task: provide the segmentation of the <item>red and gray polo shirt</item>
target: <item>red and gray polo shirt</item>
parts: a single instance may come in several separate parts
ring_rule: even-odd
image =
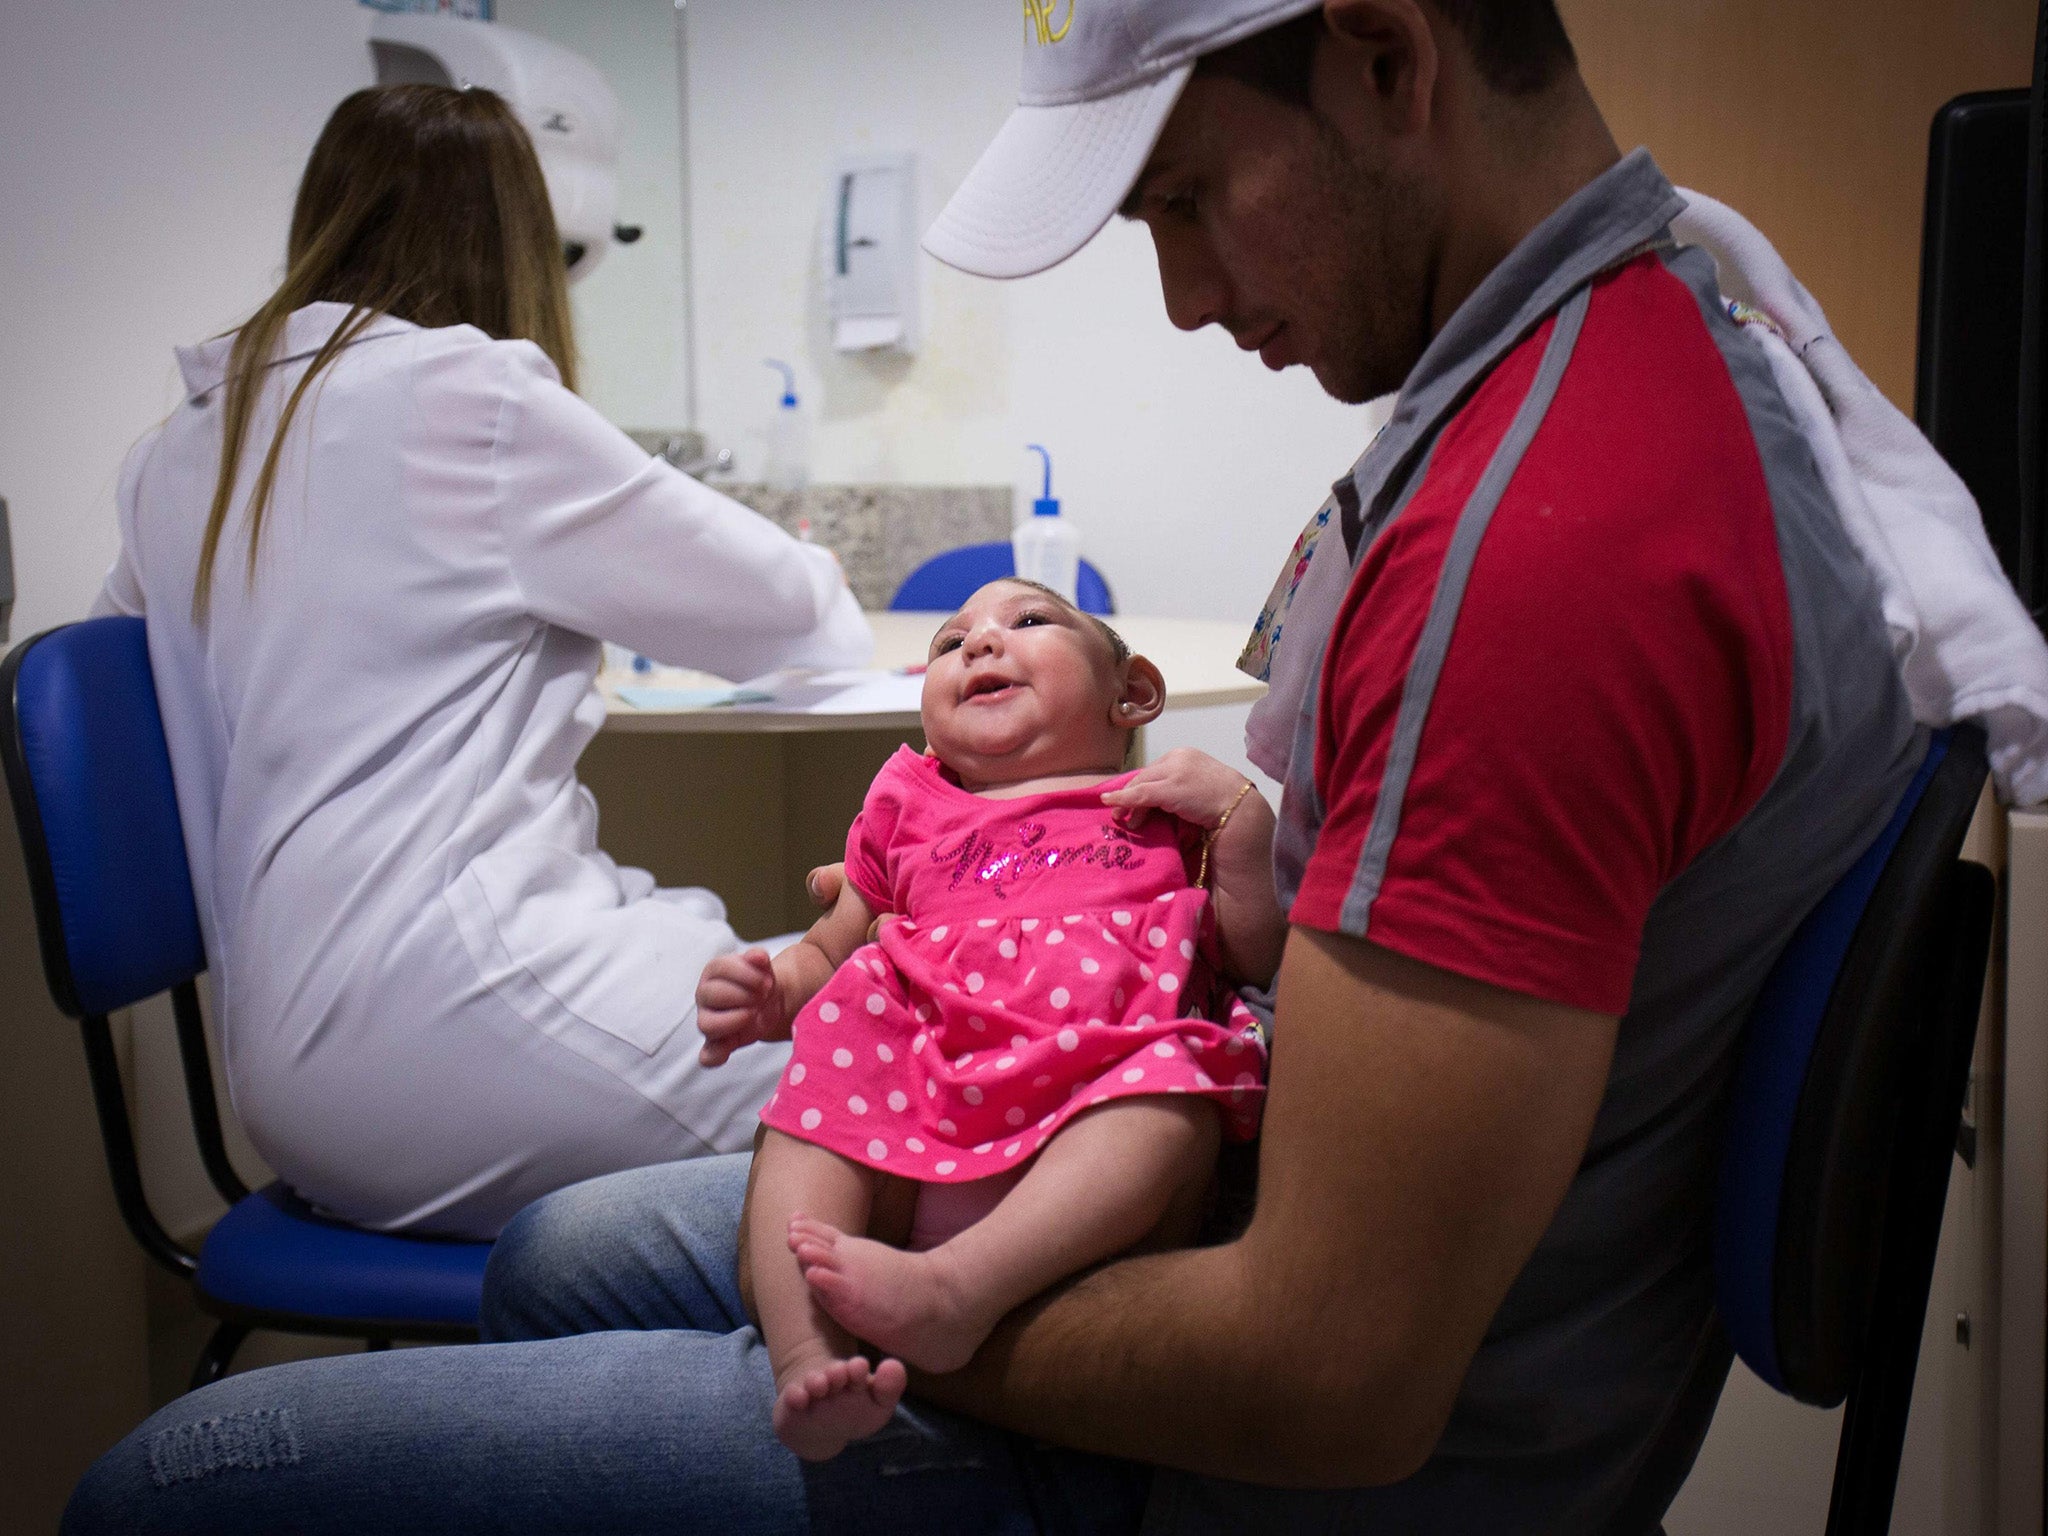
[[[1588,187],[1530,236],[1459,310],[1405,384],[1390,425],[1337,490],[1354,577],[1327,635],[1290,623],[1283,643],[1322,646],[1320,679],[1303,702],[1275,852],[1279,886],[1297,925],[1348,934],[1499,987],[1621,1018],[1612,1075],[1583,1166],[1547,1233],[1492,1324],[1435,1457],[1410,1482],[1380,1490],[1289,1494],[1161,1473],[1147,1531],[1321,1528],[1374,1532],[1600,1533],[1654,1531],[1702,1436],[1729,1361],[1711,1318],[1708,1230],[1722,1095],[1745,1010],[1796,924],[1880,830],[1924,750],[1892,658],[1874,584],[1843,530],[1762,353],[1723,310],[1711,259],[1668,239],[1680,199],[1641,151]],[[1274,1071],[1286,1071],[1283,1017]]]

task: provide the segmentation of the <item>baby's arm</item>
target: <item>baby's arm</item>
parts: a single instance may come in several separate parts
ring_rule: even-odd
[[[1134,821],[1154,807],[1212,831],[1208,871],[1225,973],[1234,980],[1267,986],[1277,971],[1287,934],[1287,919],[1280,907],[1273,882],[1272,849],[1275,821],[1270,807],[1245,776],[1202,752],[1180,747],[1139,771],[1124,786],[1103,796],[1104,802],[1124,810]]]
[[[833,908],[797,942],[772,959],[758,948],[714,958],[706,967],[697,987],[698,1023],[705,1040],[699,1059],[707,1067],[719,1066],[739,1047],[760,1040],[788,1040],[792,1019],[864,941],[876,914],[850,881],[844,882]]]

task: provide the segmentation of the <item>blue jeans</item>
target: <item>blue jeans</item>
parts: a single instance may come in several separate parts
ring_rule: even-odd
[[[409,1532],[702,1532],[733,1536],[857,1532],[1105,1536],[1137,1530],[1150,1480],[1150,1469],[1043,1445],[910,1401],[885,1430],[826,1464],[804,1464],[783,1449],[769,1428],[773,1388],[765,1347],[741,1309],[735,1281],[736,1232],[748,1160],[739,1155],[654,1167],[604,1177],[542,1199],[513,1220],[494,1250],[485,1284],[484,1344],[319,1359],[236,1375],[168,1405],[103,1457],[76,1489],[62,1525],[65,1536],[186,1532],[404,1533]]]

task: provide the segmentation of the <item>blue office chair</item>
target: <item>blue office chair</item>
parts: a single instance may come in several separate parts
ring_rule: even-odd
[[[1007,540],[959,547],[928,559],[908,575],[888,604],[892,611],[950,612],[958,608],[975,590],[989,582],[1015,575],[1013,548]],[[1077,606],[1091,615],[1110,616],[1116,612],[1110,589],[1097,568],[1085,560],[1080,563],[1077,582]]]
[[[1974,1129],[1960,1120],[1981,1001],[1996,891],[1991,872],[1958,856],[1988,773],[1982,731],[1967,724],[1938,734],[1883,833],[1801,924],[1769,975],[1746,1023],[1731,1094],[1713,1226],[1714,1291],[1722,1330],[1695,1359],[1692,1383],[1638,1482],[1643,1507],[1626,1512],[1614,1531],[1653,1529],[1674,1472],[1696,1454],[1733,1351],[1777,1390],[1820,1408],[1848,1404],[1838,1449],[1827,1536],[1883,1536],[1889,1524],[1952,1157],[1975,1163]]]
[[[192,1372],[195,1388],[220,1376],[251,1329],[362,1337],[374,1349],[399,1339],[456,1343],[476,1338],[483,1269],[491,1245],[373,1234],[320,1216],[278,1183],[253,1193],[240,1181],[225,1147],[195,981],[206,965],[142,619],[105,617],[52,630],[18,645],[0,664],[0,693],[8,709],[0,752],[27,866],[46,980],[58,1009],[81,1023],[93,1094],[118,1209],[148,1256],[192,1284],[200,1307],[221,1321]],[[206,1173],[229,1208],[194,1255],[168,1234],[146,1201],[107,1015],[169,990],[195,1133]]]

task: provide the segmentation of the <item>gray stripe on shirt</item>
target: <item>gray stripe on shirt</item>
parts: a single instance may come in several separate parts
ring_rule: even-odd
[[[1403,803],[1435,690],[1482,539],[1524,455],[1544,420],[1571,360],[1590,305],[1591,287],[1580,287],[1560,311],[1533,382],[1487,468],[1459,516],[1405,682],[1373,818],[1340,918],[1343,933],[1367,936],[1370,917],[1400,825]]]

